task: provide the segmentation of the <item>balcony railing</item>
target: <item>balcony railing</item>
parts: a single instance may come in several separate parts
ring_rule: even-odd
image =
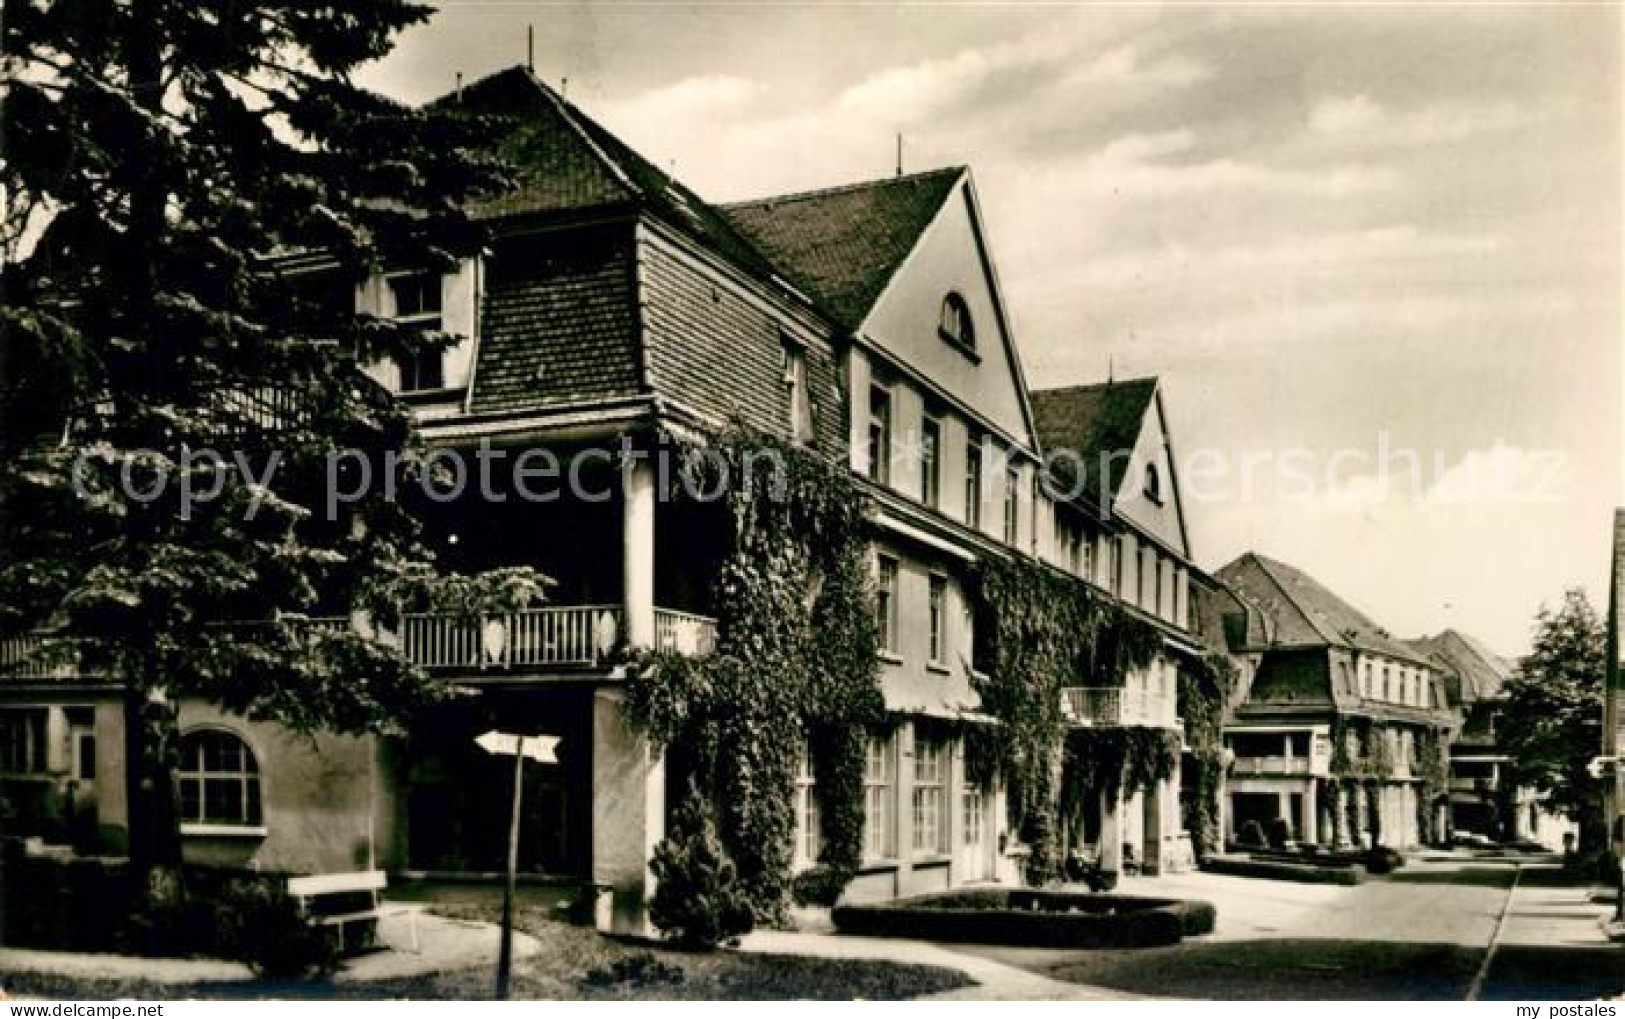
[[[1233,772],[1241,774],[1286,775],[1308,775],[1312,769],[1312,763],[1310,757],[1300,756],[1239,756],[1234,759]]]
[[[382,639],[396,641],[408,659],[427,669],[489,671],[545,667],[598,667],[623,640],[623,612],[620,605],[588,605],[584,606],[551,606],[472,618],[433,613],[405,614],[396,633],[382,635]],[[694,655],[709,653],[716,645],[716,623],[711,618],[675,610],[655,609],[656,644],[659,649]],[[79,675],[79,668],[70,664],[43,664],[33,658],[46,636],[31,634],[0,639],[0,676],[12,679],[70,679]],[[352,624],[343,617],[312,618],[308,625],[316,632],[344,629]]]
[[[1144,726],[1174,728],[1179,726],[1176,705],[1172,698],[1153,695],[1144,688],[1124,687],[1074,687],[1061,689],[1063,715],[1070,724],[1081,726]]]

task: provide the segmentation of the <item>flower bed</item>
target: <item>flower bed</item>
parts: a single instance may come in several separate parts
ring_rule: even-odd
[[[1205,872],[1235,876],[1252,877],[1317,884],[1356,885],[1363,880],[1363,871],[1347,861],[1329,861],[1322,863],[1294,862],[1277,859],[1244,858],[1233,856],[1214,856],[1203,860],[1200,868]]]
[[[1045,947],[1096,948],[1125,948],[1175,944],[1183,937],[1212,932],[1216,912],[1207,902],[1117,895],[1016,889],[978,889],[927,895],[892,901],[838,906],[832,912],[833,921],[842,933],[930,940]]]

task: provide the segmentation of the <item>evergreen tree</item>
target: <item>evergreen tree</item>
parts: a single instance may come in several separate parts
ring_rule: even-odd
[[[1580,823],[1583,846],[1597,846],[1600,838],[1598,810],[1600,786],[1587,772],[1587,764],[1601,751],[1603,690],[1606,668],[1606,634],[1604,625],[1581,589],[1569,589],[1557,610],[1542,606],[1536,620],[1533,648],[1505,689],[1506,699],[1497,718],[1497,743],[1511,756],[1511,783],[1531,787],[1550,795],[1550,805]]]
[[[472,150],[483,123],[409,108],[357,87],[351,73],[387,52],[399,30],[426,19],[431,9],[401,0],[247,2],[216,0],[16,0],[4,12],[1,182],[7,194],[0,304],[0,623],[10,633],[41,626],[68,637],[47,642],[46,656],[70,656],[125,689],[131,863],[146,877],[180,862],[173,784],[174,703],[193,697],[301,730],[383,731],[445,693],[384,641],[303,620],[365,608],[380,620],[437,590],[433,564],[411,515],[375,482],[414,443],[406,409],[361,370],[378,359],[444,347],[447,337],[354,312],[354,285],[386,267],[443,271],[481,244],[462,204],[502,183],[501,167]],[[458,584],[499,601],[529,597],[535,578],[515,570]],[[363,494],[339,505],[330,498],[336,464],[344,491]]]

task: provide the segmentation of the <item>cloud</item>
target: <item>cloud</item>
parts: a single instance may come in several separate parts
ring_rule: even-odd
[[[1516,103],[1505,101],[1489,104],[1457,101],[1437,103],[1408,110],[1392,110],[1361,93],[1356,95],[1323,99],[1312,108],[1308,117],[1308,132],[1314,140],[1337,146],[1384,147],[1419,147],[1459,141],[1477,136],[1511,131],[1530,122],[1531,115]]]

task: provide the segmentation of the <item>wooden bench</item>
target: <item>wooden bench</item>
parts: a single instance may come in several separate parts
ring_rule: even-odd
[[[324,874],[288,878],[287,893],[298,901],[309,922],[316,926],[337,927],[340,953],[345,951],[345,925],[368,920],[377,921],[387,916],[406,915],[410,917],[411,949],[414,953],[420,950],[417,925],[418,908],[413,904],[386,903],[381,895],[387,884],[387,876],[382,870]],[[342,900],[336,912],[324,911],[323,900]]]

